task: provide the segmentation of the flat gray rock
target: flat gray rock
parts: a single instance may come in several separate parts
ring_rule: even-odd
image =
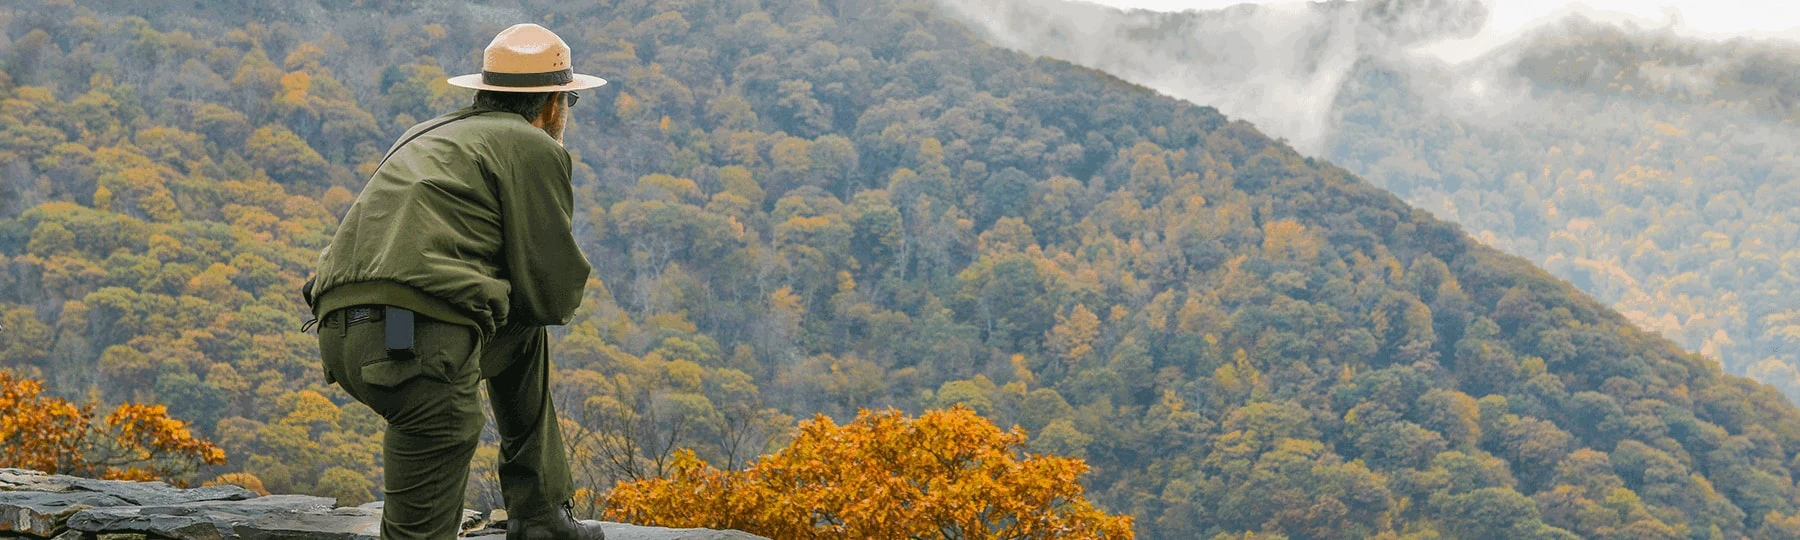
[[[67,524],[70,531],[100,534],[141,534],[185,540],[221,540],[227,536],[222,534],[215,518],[228,518],[224,516],[202,514],[192,515],[144,513],[140,507],[120,507],[118,508],[92,509],[79,512],[69,518]],[[225,530],[230,531],[230,525],[227,521]]]
[[[489,524],[485,519],[482,513],[466,508],[462,512],[462,521],[459,528],[465,533],[483,528]],[[385,508],[385,501],[372,501],[354,507],[359,509],[376,510],[378,513]]]
[[[132,540],[161,539],[194,540],[379,540],[382,502],[369,503],[356,507],[335,508],[335,499],[301,495],[258,496],[238,486],[212,486],[189,489],[177,488],[161,482],[106,481],[20,469],[0,468],[0,538],[21,535],[58,540]],[[701,529],[671,529],[606,522],[604,527],[608,540],[768,540],[745,532]],[[504,530],[485,528],[493,524],[477,511],[464,510],[462,524],[467,538],[504,540]]]
[[[272,495],[239,501],[207,501],[159,506],[99,508],[80,511],[69,517],[66,525],[72,530],[95,533],[130,532],[186,540],[203,540],[236,538],[236,525],[250,523],[254,518],[279,513],[325,513],[336,504],[333,498],[298,495]]]
[[[255,493],[236,485],[210,486],[187,489],[173,487],[163,482],[145,482],[111,481],[76,478],[72,485],[73,489],[111,495],[127,501],[132,504],[144,506],[159,505],[171,505],[204,501],[231,501],[251,499],[257,497]]]
[[[186,510],[223,512],[253,517],[282,512],[324,512],[335,508],[336,498],[302,495],[281,494],[258,497],[244,500],[231,500],[205,501],[166,506],[145,507],[145,511],[182,511]]]
[[[378,510],[359,508],[339,508],[325,512],[294,513],[284,512],[270,514],[258,517],[246,523],[237,524],[234,528],[237,537],[247,540],[374,540],[380,537],[380,514]]]
[[[84,492],[63,493],[26,491],[0,492],[0,533],[14,533],[45,537],[53,536],[63,528],[66,521],[73,514],[90,508],[120,506],[127,505],[127,501],[107,494]]]
[[[613,522],[603,522],[606,540],[769,540],[767,538],[739,531],[702,529],[676,529],[640,526]],[[465,538],[488,540],[504,540],[504,531],[486,530]]]
[[[29,469],[9,468],[0,468],[0,474],[28,475],[45,476],[48,474],[44,472]]]
[[[0,491],[35,491],[58,492],[69,491],[77,481],[83,479],[77,477],[60,475],[50,475],[42,472],[30,470],[6,468],[0,468]]]
[[[607,522],[605,526],[606,537],[610,540],[770,540],[764,537],[733,530],[687,529],[675,529],[641,526]]]

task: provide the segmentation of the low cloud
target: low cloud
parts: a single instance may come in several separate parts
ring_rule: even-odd
[[[1481,30],[1487,9],[1476,0],[1365,1],[1356,3],[1245,5],[1209,12],[1164,13],[1146,10],[1123,11],[1101,5],[1063,0],[938,0],[952,12],[1002,46],[1095,68],[1172,96],[1215,107],[1234,117],[1246,119],[1306,152],[1317,153],[1329,133],[1329,120],[1336,95],[1360,58],[1424,44],[1471,37]]]
[[[1509,115],[1521,102],[1524,83],[1512,75],[1517,43],[1540,32],[1566,32],[1570,21],[1660,32],[1684,37],[1721,38],[1739,35],[1785,35],[1780,31],[1715,16],[1722,10],[1680,10],[1634,0],[1589,0],[1580,6],[1564,0],[1378,0],[1244,4],[1218,10],[1176,12],[1118,8],[1075,0],[936,0],[952,13],[999,45],[1100,70],[1168,95],[1219,109],[1227,115],[1249,121],[1307,153],[1321,154],[1333,130],[1333,106],[1359,61],[1374,60],[1417,76],[1412,82],[1432,87],[1420,89],[1460,116],[1497,118]],[[1643,68],[1642,76],[1661,87],[1681,91],[1705,91],[1718,66],[1654,65]],[[1731,5],[1735,0],[1707,0],[1707,4]],[[1772,10],[1800,10],[1796,7],[1776,6]],[[1119,4],[1132,0],[1099,0]]]

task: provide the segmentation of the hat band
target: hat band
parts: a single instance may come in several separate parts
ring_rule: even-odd
[[[538,73],[503,73],[483,70],[482,79],[486,85],[505,87],[518,87],[525,88],[530,87],[553,86],[568,84],[574,80],[572,69],[566,69],[557,71]]]

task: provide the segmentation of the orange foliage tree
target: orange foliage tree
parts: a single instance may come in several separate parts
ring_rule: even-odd
[[[0,370],[0,437],[0,467],[33,469],[49,472],[117,479],[172,479],[192,472],[201,464],[224,464],[224,450],[189,433],[187,422],[169,417],[165,406],[123,403],[102,418],[97,417],[94,404],[78,406],[64,399],[42,395],[42,382],[17,376],[6,370]]]
[[[823,415],[800,424],[798,437],[786,448],[738,472],[724,472],[709,467],[691,452],[682,452],[671,476],[620,484],[605,498],[606,516],[614,520],[674,527],[704,527],[737,529],[774,538],[1132,538],[1131,517],[1106,515],[1086,500],[1078,478],[1088,470],[1084,460],[1023,453],[1026,436],[1021,430],[1003,431],[967,408],[959,406],[908,418],[897,411],[861,412],[855,421],[840,427]]]

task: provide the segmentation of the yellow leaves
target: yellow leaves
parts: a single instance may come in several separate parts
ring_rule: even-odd
[[[95,191],[93,197],[93,207],[102,210],[111,210],[113,198],[112,191],[104,186],[98,186]]]
[[[299,107],[304,107],[307,101],[308,93],[312,80],[310,75],[303,71],[295,71],[282,76],[279,81],[279,92],[276,97],[276,102],[280,104]]]
[[[973,378],[966,380],[956,380],[943,383],[933,397],[936,407],[943,408],[963,407],[972,409],[978,414],[986,414],[994,411],[993,398],[1000,389],[984,375],[977,375]]]
[[[921,163],[936,165],[941,165],[944,159],[942,142],[935,138],[927,137],[921,141],[919,145],[918,158]]]
[[[336,218],[340,218],[346,214],[351,205],[357,196],[344,187],[334,185],[325,192],[321,198],[320,203]]]
[[[794,292],[791,286],[785,284],[770,295],[770,307],[778,313],[792,317],[797,320],[805,314],[804,298]]]
[[[8,442],[0,447],[0,467],[12,467],[48,471],[59,471],[63,463],[78,454],[91,416],[91,406],[79,408],[64,400],[39,396],[43,387],[38,381],[13,377],[10,371],[0,370],[0,409],[8,412],[0,417],[0,439]]]
[[[335,426],[341,418],[343,412],[328,399],[319,393],[309,390],[303,390],[285,395],[279,400],[281,408],[287,413],[280,419],[280,423],[301,426]]]
[[[12,89],[13,98],[19,101],[20,105],[39,107],[55,103],[54,93],[50,88],[42,86],[20,86]],[[6,111],[10,114],[18,116],[10,111]],[[33,108],[30,112],[36,112]]]
[[[208,299],[216,302],[230,300],[234,293],[242,293],[236,289],[231,280],[237,276],[239,270],[220,263],[213,264],[189,280],[186,285],[186,293],[195,296]]]
[[[823,395],[834,397],[837,402],[850,407],[858,407],[868,404],[887,391],[887,374],[881,366],[852,354],[837,356],[826,354],[807,358],[801,362],[795,371],[806,384],[818,388]]]
[[[1154,297],[1150,303],[1143,310],[1147,317],[1149,327],[1159,332],[1168,331],[1168,321],[1170,313],[1175,309],[1172,305],[1176,296],[1172,290],[1165,290]]]
[[[717,174],[719,181],[725,192],[736,195],[752,203],[760,205],[766,197],[764,190],[758,185],[749,169],[738,165],[731,165],[720,168]]]
[[[0,439],[7,442],[0,446],[0,467],[17,467],[51,472],[96,475],[110,478],[141,479],[165,477],[195,463],[223,464],[226,456],[221,448],[191,435],[186,422],[170,418],[164,405],[122,404],[106,416],[101,424],[94,421],[94,404],[78,407],[64,399],[42,396],[43,387],[38,381],[16,377],[10,371],[0,370],[0,409],[8,413],[0,416]]]
[[[677,454],[671,476],[618,485],[607,498],[607,518],[666,526],[735,528],[778,539],[949,537],[974,538],[1132,538],[1131,518],[1104,514],[1085,500],[1078,480],[1087,464],[1077,459],[1023,454],[1024,433],[1000,430],[968,409],[959,407],[908,418],[896,411],[862,412],[855,421],[841,427],[822,415],[802,424],[792,445],[738,473],[711,469],[688,450]]]
[[[116,148],[107,148],[96,152],[96,170],[105,171],[98,179],[99,186],[106,188],[110,199],[108,206],[135,217],[145,217],[155,221],[170,222],[181,219],[182,215],[166,185],[173,172],[127,150]]]
[[[848,294],[853,293],[856,289],[857,283],[852,274],[848,271],[839,271],[836,276],[837,280],[837,285],[836,290],[837,294]]]
[[[1226,319],[1225,315],[1216,305],[1202,302],[1199,294],[1189,294],[1180,310],[1176,313],[1177,329],[1182,332],[1189,333],[1202,333],[1211,326],[1217,324]]]
[[[1281,220],[1264,224],[1263,250],[1269,257],[1281,260],[1289,260],[1297,262],[1310,262],[1317,258],[1322,242],[1307,231],[1303,225],[1293,220]]]
[[[114,430],[113,439],[128,452],[136,456],[143,461],[150,461],[157,455],[182,455],[209,464],[223,464],[225,460],[224,451],[208,442],[193,438],[187,427],[189,423],[168,417],[166,406],[160,404],[148,405],[126,403],[121,405],[105,418],[105,425]]]
[[[1522,378],[1529,379],[1538,375],[1542,375],[1547,372],[1547,368],[1545,360],[1538,357],[1532,356],[1522,359],[1520,366],[1520,374]]]
[[[1065,315],[1056,315],[1056,325],[1049,331],[1046,346],[1055,353],[1068,365],[1073,365],[1085,358],[1093,352],[1093,343],[1098,335],[1100,319],[1083,305],[1078,304]]]
[[[619,92],[615,100],[615,107],[617,116],[623,119],[630,119],[635,117],[643,108],[638,99],[635,98],[626,92]]]
[[[776,170],[784,175],[793,176],[802,174],[812,167],[812,160],[808,154],[811,143],[805,139],[797,137],[789,137],[776,142],[769,150],[769,157]]]
[[[1671,179],[1669,172],[1639,164],[1634,164],[1614,175],[1614,181],[1621,185],[1631,187],[1646,187],[1653,184],[1665,182]]]
[[[1226,393],[1237,399],[1244,399],[1250,396],[1253,391],[1260,389],[1266,389],[1266,384],[1263,380],[1261,371],[1250,363],[1247,351],[1238,348],[1233,355],[1233,363],[1222,365],[1214,371],[1213,378],[1215,383]]]
[[[1137,156],[1130,171],[1130,181],[1139,188],[1153,189],[1165,187],[1171,183],[1171,173],[1166,160],[1162,156],[1155,153],[1146,153]],[[1134,152],[1140,150],[1134,148]]]
[[[796,215],[790,218],[781,225],[787,230],[800,233],[819,231],[829,226],[834,222],[831,218],[824,216],[811,216],[809,217]]]
[[[669,202],[683,202],[694,204],[704,200],[704,196],[693,180],[675,177],[664,174],[652,174],[641,177],[637,183],[637,197],[644,200],[663,200]]]
[[[659,313],[648,317],[645,321],[646,326],[687,334],[697,333],[697,326],[686,318],[685,312],[673,312],[671,313]]]
[[[52,221],[47,221],[34,228],[27,243],[27,252],[40,257],[49,257],[74,251],[76,247],[76,239],[74,233],[60,223]]]
[[[314,43],[308,42],[297,46],[284,58],[283,67],[289,71],[308,70],[317,70],[325,56],[324,50]]]
[[[100,356],[98,366],[100,374],[108,378],[118,380],[140,380],[153,375],[156,365],[150,358],[137,349],[127,345],[113,345],[104,350]]]
[[[686,360],[676,360],[668,363],[666,367],[666,374],[669,385],[673,389],[685,392],[701,392],[705,370],[699,364]]]
[[[1014,379],[1018,382],[1029,385],[1036,383],[1036,376],[1029,367],[1026,357],[1022,354],[1014,354],[1010,357],[1009,362],[1013,372]]]

